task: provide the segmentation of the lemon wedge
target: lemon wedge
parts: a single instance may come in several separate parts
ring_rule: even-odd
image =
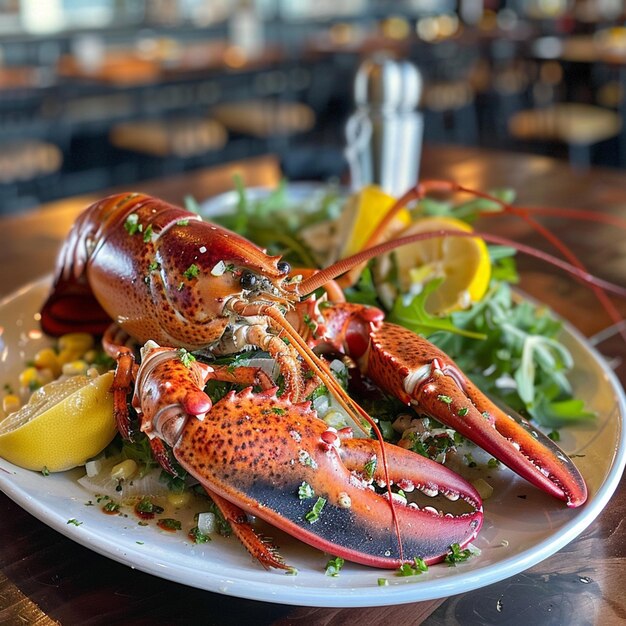
[[[349,200],[344,211],[345,235],[339,239],[344,241],[340,254],[340,258],[344,258],[358,252],[363,248],[382,220],[397,200],[383,191],[379,186],[369,185],[362,189]],[[409,225],[411,220],[409,210],[401,209],[389,225],[390,234]]]
[[[117,430],[113,414],[113,397],[110,391],[114,373],[109,372],[95,378],[79,375],[46,384],[34,393],[27,404],[17,411],[10,414],[0,422],[0,456],[20,467],[38,471],[64,471],[83,464],[98,453],[111,442]]]
[[[491,265],[486,243],[478,237],[455,237],[451,236],[421,240],[399,248],[380,258],[375,268],[374,277],[380,297],[387,306],[391,307],[398,293],[398,286],[401,293],[419,293],[426,282],[442,277],[443,281],[430,295],[426,303],[426,310],[432,314],[445,314],[468,307],[482,298],[487,290],[491,274]],[[456,230],[472,232],[472,228],[466,222],[450,217],[425,217],[415,221],[398,235],[402,237],[414,234],[440,230]],[[392,274],[397,278],[393,281]]]

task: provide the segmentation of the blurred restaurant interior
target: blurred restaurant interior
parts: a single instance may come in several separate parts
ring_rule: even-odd
[[[363,60],[380,53],[415,63],[423,78],[419,109],[424,118],[424,143],[461,144],[548,154],[570,161],[574,167],[626,167],[626,133],[621,129],[626,107],[626,2],[617,0],[244,0],[0,0],[0,214],[21,212],[50,200],[113,187],[132,187],[136,182],[266,153],[279,155],[286,178],[323,180],[345,176],[345,124],[354,108],[353,79]]]

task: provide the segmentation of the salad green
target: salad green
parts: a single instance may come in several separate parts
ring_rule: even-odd
[[[461,368],[483,391],[545,427],[556,429],[571,424],[593,420],[595,415],[573,396],[568,374],[574,365],[567,348],[558,340],[563,324],[545,307],[522,299],[512,288],[518,281],[514,249],[502,246],[489,246],[492,274],[490,286],[484,298],[467,309],[440,316],[430,315],[424,306],[429,294],[437,288],[440,279],[433,280],[417,295],[400,294],[388,311],[378,295],[371,268],[366,268],[356,285],[346,291],[347,300],[379,307],[386,311],[388,320],[402,325],[420,334],[449,354]],[[250,199],[241,181],[236,179],[237,203],[235,212],[210,219],[242,234],[274,254],[281,254],[297,266],[317,266],[305,243],[298,235],[304,227],[336,219],[346,198],[339,187],[331,184],[304,204],[290,201],[287,181],[283,182],[263,199]],[[410,208],[413,217],[427,215],[453,216],[473,224],[479,213],[502,210],[497,202],[480,198],[461,203],[424,198]],[[495,197],[506,202],[512,202],[514,194],[509,188],[489,192]]]

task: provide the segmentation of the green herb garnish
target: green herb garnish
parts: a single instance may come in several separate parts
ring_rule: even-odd
[[[368,480],[372,480],[377,468],[377,458],[374,454],[365,464],[363,470],[364,477]]]
[[[472,551],[468,548],[461,550],[459,543],[455,543],[450,546],[449,551],[444,560],[450,566],[454,566],[458,563],[463,562],[469,559],[472,555]]]
[[[326,503],[326,499],[319,496],[317,500],[310,511],[306,513],[305,518],[311,524],[318,521],[321,512]]]
[[[177,353],[178,357],[185,367],[189,368],[193,362],[197,361],[196,360],[195,356],[184,348],[178,348]]]
[[[163,529],[170,531],[177,531],[182,529],[182,525],[180,521],[173,518],[162,518],[158,520],[158,526]]]
[[[139,217],[136,213],[132,213],[127,216],[124,225],[124,227],[129,234],[132,235],[142,231],[142,227],[139,221]]]
[[[397,571],[397,575],[402,577],[418,575],[428,571],[428,566],[423,559],[418,557],[414,557],[412,566],[410,563],[403,563]]]
[[[190,280],[198,276],[200,272],[200,268],[195,264],[191,264],[183,273],[184,277]]]
[[[312,498],[315,494],[313,488],[307,482],[303,481],[301,485],[299,486],[298,491],[298,496],[300,500]]]
[[[329,560],[326,565],[325,570],[325,575],[334,577],[338,576],[345,562],[343,558],[339,557],[334,557]]]

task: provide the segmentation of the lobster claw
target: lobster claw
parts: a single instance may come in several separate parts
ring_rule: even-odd
[[[520,417],[516,419],[499,408],[474,385],[443,352],[419,336],[400,326],[384,323],[381,328],[372,332],[372,347],[369,354],[368,373],[376,382],[401,399],[416,406],[436,419],[454,429],[498,459],[522,477],[551,495],[566,502],[569,507],[578,507],[586,501],[587,489],[581,474],[566,454],[552,441]]]
[[[380,444],[376,441],[339,436],[319,419],[309,403],[294,404],[270,390],[257,395],[248,389],[236,394],[232,392],[215,404],[203,420],[189,420],[173,449],[179,463],[209,490],[308,544],[351,561],[378,567],[395,568],[404,560],[419,557],[430,563],[442,560],[452,544],[466,545],[475,538],[481,526],[483,516],[480,496],[472,486],[450,470],[409,451],[385,444],[386,464],[382,459]],[[377,494],[371,481],[384,481],[386,477],[406,491],[413,489],[431,497],[441,494],[440,501],[458,500],[464,509],[456,514],[445,514],[432,507],[402,504],[394,498],[393,514],[387,490]]]

